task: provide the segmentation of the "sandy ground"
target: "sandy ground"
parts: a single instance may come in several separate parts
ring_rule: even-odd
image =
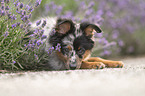
[[[125,64],[124,68],[117,68],[111,69],[113,68],[107,68],[99,70],[85,70],[65,71],[49,71],[33,72],[13,73],[0,74],[0,96],[145,96],[145,56],[141,56],[143,57],[131,58],[126,58],[122,59],[122,60]]]

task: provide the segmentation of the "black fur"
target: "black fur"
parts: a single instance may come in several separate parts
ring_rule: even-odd
[[[93,48],[94,44],[94,43],[91,39],[84,35],[83,35],[79,37],[78,37],[74,40],[73,45],[75,50],[78,51],[78,48],[81,47],[82,47],[86,50],[91,50]]]
[[[84,22],[80,24],[80,28],[83,32],[84,31],[86,27],[91,26],[92,26],[92,27],[97,33],[101,33],[102,32],[101,28],[100,28],[96,25],[88,22]],[[85,34],[85,33],[84,32],[84,34]]]

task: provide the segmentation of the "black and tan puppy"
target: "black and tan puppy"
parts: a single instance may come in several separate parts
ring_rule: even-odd
[[[62,19],[50,18],[50,17],[46,19],[46,25],[44,28],[44,35],[47,35],[47,38],[45,44],[46,45],[45,50],[47,51],[49,47],[54,47],[54,50],[58,44],[62,47],[61,48],[60,51],[55,50],[49,55],[49,59],[46,65],[52,70],[56,70],[73,69],[100,69],[105,67],[118,68],[116,67],[120,68],[123,67],[123,62],[121,61],[115,61],[107,60],[97,57],[90,57],[91,55],[92,50],[94,46],[94,39],[93,41],[94,33],[96,32],[100,33],[103,31],[97,25],[89,23],[90,22],[83,22],[80,24],[75,24],[72,20],[66,19]],[[38,25],[37,27],[39,27]],[[41,24],[40,25],[41,27]]]

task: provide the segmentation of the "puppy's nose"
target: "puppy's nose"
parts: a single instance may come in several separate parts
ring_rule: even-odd
[[[71,70],[75,70],[77,66],[75,63],[74,64],[70,64],[69,66]]]

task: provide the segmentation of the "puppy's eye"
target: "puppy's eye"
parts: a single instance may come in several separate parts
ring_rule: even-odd
[[[83,48],[81,48],[77,51],[78,55],[83,55],[85,53],[85,49]]]
[[[68,48],[64,48],[63,50],[65,53],[69,53],[69,49]]]

